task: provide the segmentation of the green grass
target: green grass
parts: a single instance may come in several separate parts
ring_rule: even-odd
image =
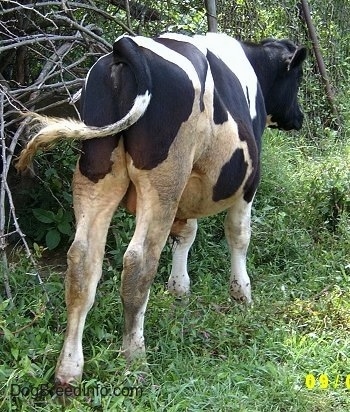
[[[252,282],[254,303],[250,309],[231,302],[228,295],[229,259],[222,228],[223,215],[201,221],[197,238],[191,253],[189,265],[192,281],[192,295],[186,304],[179,304],[166,292],[165,286],[170,267],[171,253],[169,247],[164,251],[149,302],[145,328],[148,366],[138,365],[128,366],[120,355],[122,321],[119,283],[122,253],[134,226],[122,210],[111,231],[103,278],[98,289],[96,302],[88,317],[84,337],[85,364],[84,377],[86,387],[141,388],[142,394],[110,396],[79,396],[71,403],[71,411],[114,410],[137,411],[289,411],[306,412],[350,410],[350,377],[349,338],[350,324],[350,252],[349,146],[344,142],[319,142],[318,147],[305,141],[278,133],[266,133],[264,143],[262,182],[254,205],[253,232],[248,261]],[[52,383],[55,363],[61,347],[65,325],[63,276],[53,270],[47,276],[45,285],[51,301],[43,311],[44,295],[35,278],[27,274],[31,270],[23,259],[12,267],[11,284],[14,295],[14,307],[10,308],[4,300],[0,305],[0,327],[4,334],[0,338],[0,411],[57,411],[61,408],[50,395],[41,400],[35,399],[35,388]],[[17,385],[31,389],[32,394],[11,397],[11,385]],[[308,389],[304,381],[308,373],[316,377],[315,388]],[[32,322],[35,312],[39,314],[32,325],[17,333],[13,332]],[[117,240],[118,250],[114,252],[115,234],[120,231],[124,232]],[[321,374],[328,375],[328,388],[321,388],[325,378]]]

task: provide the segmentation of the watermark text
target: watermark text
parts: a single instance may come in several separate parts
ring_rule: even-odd
[[[101,397],[117,397],[121,396],[126,397],[138,397],[142,396],[143,388],[141,387],[134,387],[126,386],[114,387],[111,385],[98,383],[93,385],[89,384],[79,384],[75,386],[71,386],[69,385],[65,387],[60,386],[56,386],[52,384],[41,384],[37,386],[12,383],[10,387],[10,397],[29,397],[38,400],[46,398],[48,396],[52,397],[56,396],[61,397],[88,397],[92,398]]]

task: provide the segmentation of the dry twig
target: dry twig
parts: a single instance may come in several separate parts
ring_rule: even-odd
[[[8,299],[12,300],[10,281],[10,274],[7,261],[6,250],[10,235],[16,234],[20,239],[34,268],[37,266],[17,219],[16,210],[8,179],[9,174],[13,173],[11,163],[20,141],[25,141],[27,119],[23,122],[18,113],[30,110],[39,112],[55,108],[62,108],[70,102],[81,88],[88,69],[97,58],[113,49],[104,36],[103,29],[105,22],[130,34],[134,34],[130,28],[107,10],[108,1],[103,9],[89,0],[75,1],[63,1],[23,2],[9,0],[0,4],[0,140],[1,144],[0,159],[1,184],[0,189],[0,265],[6,294]],[[34,269],[38,282],[43,283],[39,273]]]

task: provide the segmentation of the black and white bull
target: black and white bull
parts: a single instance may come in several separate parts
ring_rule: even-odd
[[[63,385],[81,378],[83,367],[82,335],[86,316],[94,301],[97,284],[101,276],[106,237],[111,218],[120,203],[136,215],[136,230],[124,255],[121,282],[121,295],[125,320],[122,349],[128,359],[145,352],[143,325],[150,287],[156,272],[160,255],[170,233],[179,240],[173,252],[173,264],[168,284],[169,291],[178,296],[188,295],[190,284],[187,268],[188,252],[195,238],[198,218],[227,210],[225,232],[231,254],[230,295],[241,301],[251,302],[251,287],[246,268],[246,254],[250,238],[250,219],[252,202],[259,182],[259,157],[262,133],[266,125],[288,130],[302,127],[303,116],[297,102],[297,93],[302,74],[302,63],[306,56],[306,49],[286,40],[279,41],[268,39],[259,44],[241,43],[223,34],[189,37],[181,35],[168,34],[155,38],[121,36],[114,44],[113,52],[99,59],[88,73],[81,99],[81,121],[36,117],[45,126],[29,143],[19,159],[18,168],[24,168],[38,148],[60,139],[83,140],[81,154],[73,179],[74,208],[76,219],[76,235],[68,253],[68,268],[66,278],[67,331],[56,371],[57,383]]]

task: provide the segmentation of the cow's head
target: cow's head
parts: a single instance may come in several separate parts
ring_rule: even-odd
[[[298,47],[288,40],[280,40],[282,41],[268,39],[261,43],[263,48],[267,54],[269,63],[265,69],[265,81],[268,80],[268,83],[263,91],[268,119],[268,126],[285,130],[300,129],[303,122],[303,114],[298,104],[297,95],[302,76],[302,64],[307,55],[306,47]]]

